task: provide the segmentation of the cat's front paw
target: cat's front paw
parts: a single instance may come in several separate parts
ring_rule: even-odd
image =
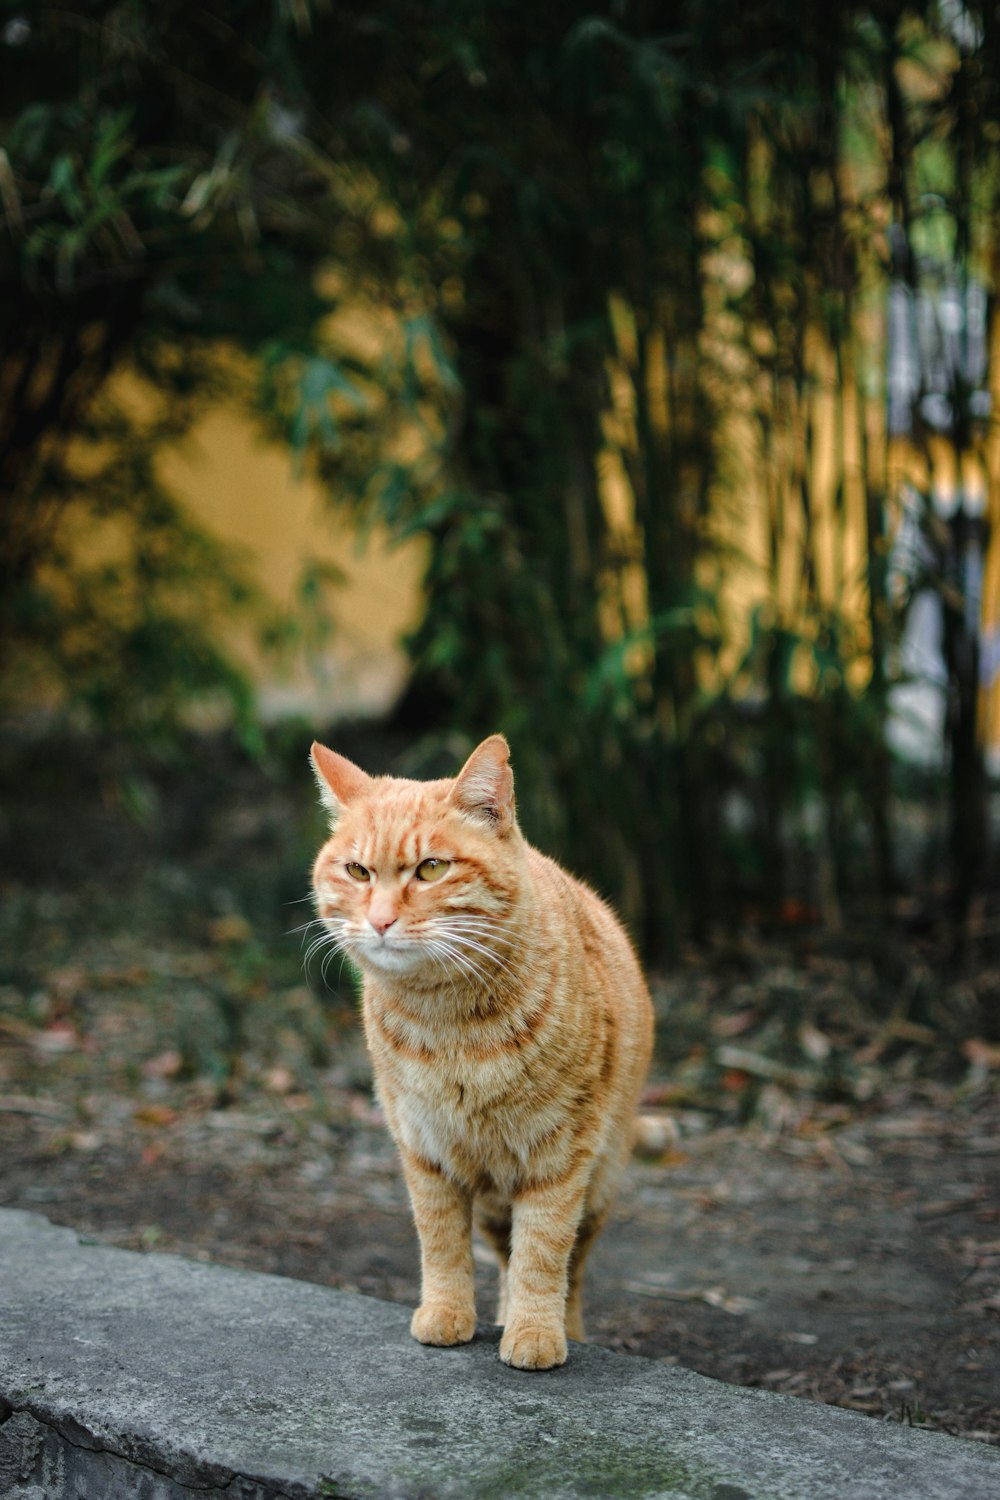
[[[500,1357],[503,1362],[516,1368],[527,1370],[540,1370],[552,1368],[563,1364],[567,1356],[567,1342],[562,1328],[557,1325],[527,1325],[509,1324],[504,1331],[500,1346]]]
[[[410,1329],[412,1336],[421,1343],[436,1346],[450,1346],[469,1342],[473,1337],[476,1325],[475,1311],[469,1309],[438,1303],[424,1303],[414,1312]]]

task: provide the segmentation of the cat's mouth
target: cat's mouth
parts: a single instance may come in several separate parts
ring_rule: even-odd
[[[404,937],[395,937],[389,934],[356,936],[352,945],[357,958],[382,971],[399,973],[411,971],[427,962],[427,955],[421,944]]]

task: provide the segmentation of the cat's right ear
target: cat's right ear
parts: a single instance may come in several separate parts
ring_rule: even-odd
[[[346,806],[370,787],[372,778],[349,760],[315,741],[311,748],[310,757],[322,802],[335,820]]]

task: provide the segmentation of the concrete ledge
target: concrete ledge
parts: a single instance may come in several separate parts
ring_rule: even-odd
[[[572,1500],[582,1497],[646,1500],[985,1500],[1000,1493],[1000,1450],[872,1421],[855,1414],[783,1396],[726,1386],[674,1367],[576,1344],[564,1369],[540,1375],[510,1371],[497,1361],[498,1330],[483,1327],[474,1343],[459,1350],[427,1350],[409,1339],[407,1308],[307,1284],[154,1254],[142,1255],[87,1243],[36,1215],[0,1210],[0,1495],[7,1500],[312,1500],[321,1496],[352,1500]]]

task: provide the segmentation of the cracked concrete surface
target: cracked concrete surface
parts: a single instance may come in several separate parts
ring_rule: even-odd
[[[509,1370],[497,1361],[497,1330],[483,1327],[472,1344],[456,1351],[424,1349],[408,1338],[408,1309],[328,1288],[160,1255],[142,1255],[88,1243],[32,1214],[0,1210],[0,1495],[12,1500],[176,1500],[192,1496],[238,1500],[491,1500],[573,1500],[577,1497],[662,1500],[981,1500],[1000,1493],[1000,1451],[773,1394],[728,1386],[665,1364],[576,1344],[564,1369],[539,1375]]]

